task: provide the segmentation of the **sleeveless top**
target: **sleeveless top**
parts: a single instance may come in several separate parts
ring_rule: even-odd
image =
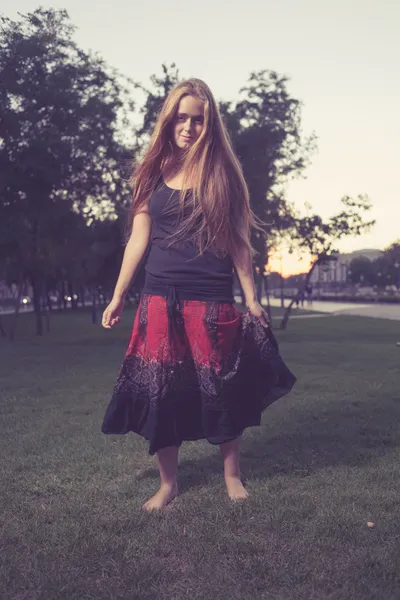
[[[173,341],[178,339],[182,319],[180,317],[180,300],[198,300],[211,302],[234,303],[233,292],[233,261],[229,256],[219,257],[212,249],[208,249],[201,254],[193,241],[175,241],[169,237],[177,232],[182,221],[191,211],[191,196],[190,189],[186,194],[183,215],[181,214],[180,191],[168,187],[163,182],[156,189],[150,200],[149,209],[152,220],[152,231],[150,248],[145,266],[145,280],[142,294],[160,295],[166,298],[168,322],[168,334],[171,351]],[[188,237],[197,232],[199,223],[188,233]]]
[[[200,255],[194,241],[175,241],[169,237],[177,232],[184,218],[190,214],[191,206],[189,190],[186,195],[183,216],[181,212],[179,197],[180,191],[161,184],[153,194],[150,201],[149,210],[152,220],[152,231],[150,248],[145,267],[146,272],[143,293],[167,296],[172,292],[171,288],[175,288],[173,292],[177,299],[186,300],[197,300],[233,303],[233,262],[229,256],[223,257],[218,256],[212,249],[208,249]],[[198,231],[199,222],[188,233],[188,237]]]

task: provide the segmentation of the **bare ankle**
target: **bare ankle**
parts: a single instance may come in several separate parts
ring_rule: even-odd
[[[224,474],[224,477],[226,481],[239,480],[239,481],[241,480],[241,476],[240,473],[235,473],[233,474]]]
[[[177,480],[174,480],[170,481],[161,481],[160,484],[160,488],[167,488],[172,489],[177,487]]]

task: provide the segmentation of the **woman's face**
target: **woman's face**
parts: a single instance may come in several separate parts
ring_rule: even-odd
[[[204,105],[202,101],[196,97],[188,95],[182,98],[180,101],[174,122],[173,131],[173,140],[176,147],[183,150],[190,148],[199,137],[203,129],[204,123]]]

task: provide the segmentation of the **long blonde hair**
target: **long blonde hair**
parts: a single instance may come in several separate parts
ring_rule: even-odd
[[[134,169],[131,180],[134,189],[131,213],[131,225],[135,215],[147,204],[159,181],[162,171],[171,163],[173,156],[173,129],[175,116],[182,98],[189,95],[200,99],[204,104],[204,125],[200,136],[184,154],[182,163],[183,177],[182,191],[180,195],[182,206],[185,198],[185,190],[190,189],[193,197],[192,205],[193,209],[175,235],[175,239],[187,238],[191,230],[199,224],[196,236],[200,252],[210,248],[223,255],[230,255],[235,262],[240,260],[243,245],[254,255],[250,240],[251,226],[260,229],[258,222],[250,207],[249,193],[240,164],[232,148],[228,133],[221,117],[217,104],[209,87],[200,79],[189,79],[178,84],[171,90],[164,103],[158,118],[148,147],[141,161]]]

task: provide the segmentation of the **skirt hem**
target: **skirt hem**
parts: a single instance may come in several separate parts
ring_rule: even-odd
[[[234,433],[218,438],[211,438],[204,434],[201,434],[193,436],[185,436],[181,439],[171,440],[170,442],[161,445],[151,441],[152,440],[138,431],[131,429],[122,432],[110,431],[106,431],[102,429],[102,433],[109,435],[126,435],[129,433],[134,433],[150,443],[148,453],[151,457],[152,456],[165,447],[176,446],[180,447],[183,442],[188,442],[206,440],[212,445],[216,446],[222,444],[232,441],[244,433],[245,430],[250,427],[261,426],[261,419],[257,419],[243,427],[238,433]]]

